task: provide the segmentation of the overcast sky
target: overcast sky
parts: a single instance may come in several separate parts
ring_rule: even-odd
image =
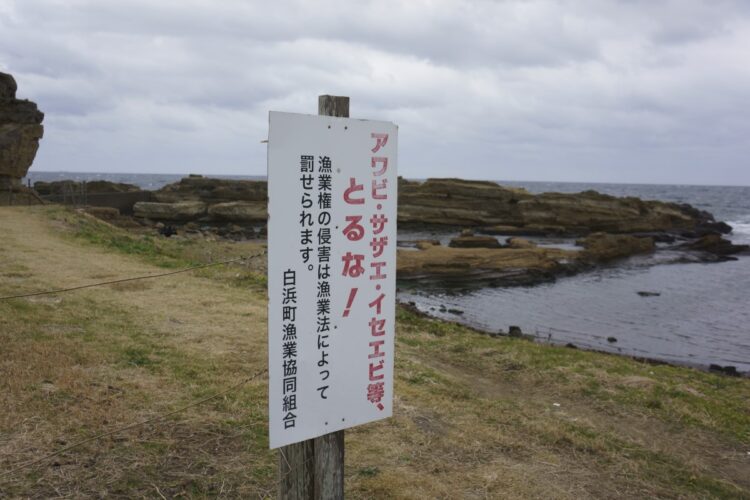
[[[13,73],[19,85],[19,97],[34,100],[45,113],[45,135],[33,169],[99,172],[198,173],[265,175],[268,110],[317,113],[317,95],[325,93],[351,96],[351,117],[391,120],[400,126],[399,173],[411,178],[456,176],[483,179],[750,185],[750,1],[744,0],[417,1],[361,1],[41,0],[0,0],[0,70]]]

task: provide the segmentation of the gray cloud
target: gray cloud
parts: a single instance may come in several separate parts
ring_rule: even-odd
[[[749,184],[750,68],[745,62],[750,44],[750,4],[744,1],[658,0],[459,1],[286,1],[268,2],[188,0],[134,1],[80,0],[22,0],[0,2],[0,68],[17,76],[20,96],[35,99],[46,114],[47,131],[35,167],[42,170],[263,173],[268,109],[314,113],[318,93],[351,95],[353,116],[392,120],[400,124],[400,172],[409,177],[457,175],[476,178],[511,179]]]

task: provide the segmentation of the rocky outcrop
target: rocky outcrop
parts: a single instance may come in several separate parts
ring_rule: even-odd
[[[649,238],[640,238],[629,235],[598,233],[594,233],[581,240],[579,240],[575,243],[585,248],[581,255],[582,259],[594,262],[605,262],[638,254],[651,252],[656,248],[653,239]]]
[[[398,251],[397,266],[399,280],[405,283],[414,282],[420,286],[433,285],[439,286],[452,285],[464,286],[489,285],[495,286],[516,285],[527,285],[554,279],[556,275],[567,272],[569,265],[574,264],[579,252],[550,248],[517,249],[505,248],[454,248],[432,245],[420,251]]]
[[[150,202],[139,202],[134,205],[134,213],[136,217],[156,221],[173,221],[184,222],[199,219],[206,215],[207,209],[206,204],[200,201],[185,201],[183,202],[170,203]]]
[[[507,239],[507,243],[508,247],[513,248],[521,249],[536,248],[537,244],[533,242],[523,238],[519,237],[512,237]]]
[[[746,253],[750,252],[750,245],[740,245],[734,244],[730,241],[723,238],[718,234],[708,234],[694,241],[681,244],[678,248],[707,253],[717,257],[723,260],[733,260],[730,256],[741,253]]]
[[[512,236],[537,236],[552,235],[583,236],[595,232],[621,233],[686,234],[693,232],[699,235],[710,230],[726,231],[727,226],[716,222],[711,215],[689,206],[656,201],[645,201],[632,197],[619,198],[590,191],[573,194],[554,193],[532,194],[523,189],[503,187],[493,182],[452,179],[429,179],[423,183],[399,179],[399,199],[398,218],[401,227],[466,227],[485,234]],[[200,201],[206,204],[210,220],[236,222],[259,222],[266,219],[267,185],[265,181],[253,181],[218,179],[192,175],[154,192],[154,199],[159,202]],[[479,240],[468,239],[464,241],[456,241],[456,245],[483,245]],[[487,246],[495,244],[486,238]]]
[[[435,245],[420,246],[420,251],[408,250],[399,250],[397,262],[398,278],[404,283],[415,282],[420,286],[427,285],[452,287],[529,285],[551,280],[560,275],[567,275],[583,271],[612,260],[655,250],[652,238],[640,238],[627,235],[616,235],[601,233],[595,233],[577,242],[583,250],[568,250],[549,247],[540,247],[530,241],[519,238],[511,238],[506,246],[491,248],[467,247],[458,248]],[[463,236],[456,239],[476,237]]]
[[[233,180],[210,178],[197,175],[192,175],[182,179],[178,182],[166,186],[155,192],[156,199],[161,202],[172,202],[190,200],[201,201],[209,205],[220,203],[240,201],[249,202],[257,202],[265,208],[267,201],[267,185],[266,181]]]
[[[41,181],[35,182],[33,187],[36,192],[43,196],[56,195],[63,195],[69,193],[84,193],[84,189],[87,194],[109,194],[118,193],[137,192],[142,191],[140,187],[136,185],[124,183],[119,183],[108,181],[94,181],[80,182],[69,180],[47,182]]]
[[[214,219],[218,221],[225,221],[242,223],[255,222],[265,222],[267,217],[267,210],[265,202],[252,202],[239,201],[235,202],[219,203],[210,206],[207,213]]]
[[[656,201],[644,201],[633,197],[619,198],[590,191],[575,194],[549,193],[534,195],[524,190],[503,187],[493,182],[452,179],[429,179],[423,183],[399,179],[399,222],[405,225],[466,226],[478,228],[488,234],[529,235],[562,234],[583,235],[598,231],[616,233],[695,230],[699,225],[713,223],[713,217],[709,214],[675,204]]]
[[[137,203],[134,208],[135,217],[157,221],[183,222],[198,221],[222,225],[231,224],[255,225],[267,221],[267,185],[265,181],[251,181],[208,178],[196,175],[191,175],[176,183],[168,185],[153,193],[154,203]]]
[[[500,248],[500,243],[495,237],[489,236],[464,235],[453,238],[449,243],[449,246],[453,248]]]
[[[42,123],[44,115],[33,101],[15,99],[17,86],[13,76],[5,73],[0,73],[0,189],[14,188],[21,190],[22,186],[20,180],[25,176],[33,162],[39,146],[39,141],[43,135],[43,128]]]
[[[420,250],[424,250],[430,247],[435,246],[440,246],[441,244],[440,240],[417,240],[414,244],[416,248]]]

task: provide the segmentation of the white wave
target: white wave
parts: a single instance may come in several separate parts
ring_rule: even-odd
[[[731,221],[727,222],[733,229],[731,235],[732,240],[736,243],[750,243],[750,217],[740,221]]]

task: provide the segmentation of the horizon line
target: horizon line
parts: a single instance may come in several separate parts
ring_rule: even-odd
[[[418,180],[423,181],[429,179],[456,179],[472,181],[486,181],[499,183],[503,182],[526,183],[548,183],[571,184],[606,184],[656,186],[680,186],[709,187],[750,187],[750,185],[740,184],[703,184],[681,183],[651,182],[600,181],[560,180],[524,180],[502,179],[472,178],[468,178],[453,176],[447,177],[403,177],[408,180]],[[147,172],[106,172],[63,170],[30,170],[22,179],[28,178],[29,173],[59,173],[105,175],[163,175],[189,177],[191,175],[199,175],[205,177],[219,176],[226,177],[256,177],[267,178],[267,174],[240,174],[218,173],[207,174],[203,173],[177,173],[159,172],[155,173]]]

